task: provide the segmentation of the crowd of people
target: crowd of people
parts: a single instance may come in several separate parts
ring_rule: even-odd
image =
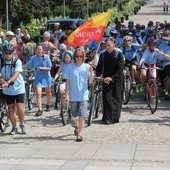
[[[3,92],[8,108],[9,115],[12,125],[12,129],[10,134],[14,135],[18,132],[15,109],[17,109],[22,133],[26,134],[26,130],[24,122],[25,109],[24,104],[24,95],[25,91],[24,80],[22,74],[22,68],[27,69],[34,69],[35,79],[34,86],[35,84],[36,97],[38,110],[34,116],[41,116],[43,112],[41,97],[42,93],[42,89],[45,89],[47,101],[46,102],[46,111],[50,111],[51,100],[52,96],[52,79],[57,80],[61,75],[66,81],[66,98],[65,102],[70,104],[70,111],[75,123],[75,132],[77,141],[83,141],[82,132],[84,125],[84,118],[88,116],[88,107],[89,93],[88,86],[93,83],[93,76],[101,76],[104,78],[102,90],[103,98],[103,113],[102,122],[107,125],[119,122],[121,116],[123,83],[123,75],[124,65],[128,63],[131,67],[132,85],[135,86],[141,83],[139,91],[142,93],[144,92],[146,77],[146,70],[143,68],[151,66],[154,67],[158,66],[163,69],[157,73],[155,69],[152,74],[155,80],[160,82],[163,94],[165,99],[169,100],[170,88],[170,24],[166,24],[158,22],[149,21],[147,26],[129,21],[127,27],[118,22],[113,28],[109,21],[104,37],[100,43],[91,40],[86,46],[73,48],[67,44],[68,34],[59,29],[59,24],[56,24],[57,29],[44,32],[42,41],[37,45],[31,41],[28,28],[24,28],[23,33],[19,27],[15,34],[11,31],[6,31],[5,37],[1,31],[0,36],[0,53],[1,75],[0,82],[4,88]],[[16,43],[14,47],[10,41],[16,36]]]

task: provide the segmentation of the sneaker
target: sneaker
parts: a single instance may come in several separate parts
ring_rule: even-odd
[[[144,93],[145,87],[143,86],[141,86],[139,90],[141,92],[139,93]]]
[[[161,102],[161,101],[158,97],[157,101],[159,105]]]
[[[10,133],[10,135],[14,135],[18,133],[18,129],[15,127],[13,127]]]
[[[139,93],[139,89],[140,88],[136,87],[136,93]]]
[[[49,112],[50,110],[50,106],[48,105],[46,105],[46,111]]]
[[[132,81],[132,84],[133,86],[137,84],[136,83],[135,81]]]
[[[21,124],[19,125],[21,129],[21,133],[23,134],[26,134],[26,129],[25,124]]]
[[[41,116],[43,112],[44,111],[38,110],[38,112],[36,112],[35,117]]]

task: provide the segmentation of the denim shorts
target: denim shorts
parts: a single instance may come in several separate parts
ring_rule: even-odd
[[[88,108],[88,101],[81,101],[77,102],[71,101],[70,104],[70,111],[73,118],[78,117],[88,117],[89,113]]]

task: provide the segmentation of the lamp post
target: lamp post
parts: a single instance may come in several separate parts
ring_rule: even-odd
[[[8,30],[9,19],[8,14],[8,0],[6,0],[6,29]]]
[[[103,0],[101,0],[102,6],[102,14],[103,12]]]
[[[63,0],[63,6],[64,10],[63,8],[64,16],[63,16],[65,19],[65,0]]]
[[[89,0],[85,0],[87,1],[87,20],[89,17]]]

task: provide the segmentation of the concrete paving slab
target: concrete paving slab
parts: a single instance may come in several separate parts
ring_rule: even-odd
[[[74,160],[76,161],[68,161],[59,169],[62,170],[84,170],[84,169],[86,166],[88,162],[89,161]]]
[[[136,145],[134,144],[127,144],[119,143],[121,144],[116,144],[112,143],[114,144],[105,144],[101,145],[101,146],[94,156],[92,157],[95,159],[99,159],[103,160],[101,159],[108,160],[106,159],[111,160],[133,160],[133,159],[135,152]]]
[[[139,160],[156,161],[161,161],[170,162],[170,145],[138,145],[136,149],[136,151],[134,159],[135,160],[139,161]]]
[[[109,161],[103,160],[91,160],[86,167],[85,170],[96,170],[100,169],[98,170],[103,169],[101,170],[105,169],[103,170],[107,169],[110,170],[108,169],[121,170],[131,170],[132,163],[130,162],[122,162],[124,161],[120,162]]]
[[[88,143],[83,145],[82,146],[73,156],[72,154],[72,159],[91,159],[93,156],[97,151],[101,145],[102,144],[97,144],[93,143],[95,144]]]

